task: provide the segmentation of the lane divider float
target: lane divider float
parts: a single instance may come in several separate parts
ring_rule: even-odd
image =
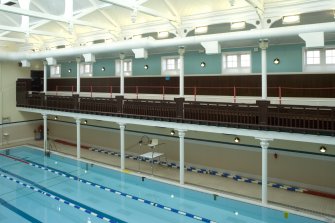
[[[29,165],[33,167],[37,168],[53,173],[57,175],[62,176],[75,181],[78,181],[96,188],[98,188],[108,192],[134,200],[155,207],[174,213],[194,219],[202,222],[211,223],[217,223],[217,222],[194,214],[183,211],[170,207],[142,198],[129,194],[98,184],[84,179],[57,169],[40,164],[36,162],[25,159],[25,160],[16,159],[16,161],[19,161]],[[7,156],[5,157],[11,158],[11,156]]]
[[[96,217],[108,222],[113,223],[125,223],[125,221],[123,221],[114,217],[94,209],[87,206],[57,193],[50,190],[29,180],[1,168],[0,167],[1,174],[0,172],[0,176],[6,179],[16,183],[22,186],[39,193],[53,199],[58,201],[68,206],[72,207],[81,211],[89,214]],[[29,182],[30,183],[25,183],[25,182]],[[7,176],[10,175],[12,176]]]

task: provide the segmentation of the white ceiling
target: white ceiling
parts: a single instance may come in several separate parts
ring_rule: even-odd
[[[335,0],[52,0],[1,0],[0,9],[0,51],[28,51],[37,50],[42,51],[52,49],[56,47],[75,47],[92,44],[92,41],[115,42],[130,39],[135,35],[151,36],[156,39],[158,31],[170,31],[170,39],[194,35],[194,28],[200,26],[209,26],[208,34],[231,32],[230,23],[245,20],[248,24],[245,30],[254,29],[264,29],[284,26],[280,19],[286,15],[301,14],[301,22],[294,25],[330,22],[334,22]],[[257,40],[245,40],[225,42],[224,47],[248,46],[257,44]],[[283,43],[303,42],[299,37],[281,38],[270,39],[270,43],[278,44]],[[335,40],[335,33],[325,33],[326,40]],[[22,15],[28,15],[26,26]],[[29,2],[29,9],[25,9],[23,4]],[[8,2],[15,3],[8,7]],[[194,49],[201,48],[201,46],[194,46]],[[70,9],[73,2],[73,10]]]

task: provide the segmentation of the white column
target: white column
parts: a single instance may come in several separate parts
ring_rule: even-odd
[[[180,56],[180,67],[179,84],[179,97],[184,97],[184,57],[185,49],[184,47],[180,47],[178,51],[178,52]]]
[[[77,70],[76,81],[77,79],[76,85],[76,89],[77,89],[76,93],[79,94],[80,94],[80,64],[81,60],[80,58],[76,58],[77,66]]]
[[[124,96],[124,61],[125,55],[126,54],[122,53],[120,55],[120,95]]]
[[[267,181],[268,176],[267,172],[268,166],[267,160],[269,143],[269,139],[260,139],[260,143],[262,150],[262,199],[262,204],[265,205],[267,204],[268,200],[268,179]]]
[[[47,116],[46,114],[42,114],[43,118],[43,129],[44,133],[43,131],[44,136],[43,134],[44,146],[44,151],[46,154],[48,147],[47,149],[48,145],[48,143],[47,139],[48,141],[47,136],[48,138],[47,133]]]
[[[267,100],[267,57],[266,50],[268,47],[268,41],[267,39],[263,39],[259,41],[259,45],[262,50],[261,52],[262,62],[262,74],[261,78],[262,84],[262,100]]]
[[[81,122],[80,118],[76,118],[75,121],[76,119],[76,124],[77,140],[77,159],[80,159],[81,155],[81,140],[80,136],[81,138],[80,129],[81,131],[80,126],[81,128],[80,123],[81,125],[80,121]]]
[[[180,184],[184,185],[184,171],[185,173],[184,168],[184,144],[185,130],[178,130],[179,140],[180,153],[179,157],[180,161],[179,160],[180,170]]]
[[[47,61],[43,61],[44,68],[43,79],[44,77],[43,82],[43,93],[46,94],[47,90]]]
[[[121,123],[119,123],[120,129],[120,145],[121,155],[120,159],[121,163],[121,170],[124,170],[125,168],[125,124]]]

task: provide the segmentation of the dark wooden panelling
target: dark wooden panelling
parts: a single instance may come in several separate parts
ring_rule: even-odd
[[[283,75],[268,75],[268,96],[273,97],[279,97],[279,87],[281,87],[282,96],[285,97],[335,97],[335,74],[287,74]],[[236,94],[239,96],[261,96],[261,75],[238,75],[236,76],[185,76],[185,94],[194,94],[194,90],[199,95],[223,95],[232,96],[234,93],[234,85],[236,88]],[[141,93],[162,94],[162,88],[165,87],[165,94],[178,94],[179,81],[179,77],[170,77],[168,81],[165,77],[157,76],[159,77],[125,77],[125,92],[128,93]],[[81,78],[81,91],[86,92],[91,91],[91,85],[94,92],[110,92],[110,86],[113,86],[113,93],[119,93],[119,77],[112,77],[108,78]],[[48,79],[48,91],[55,91],[57,85],[59,91],[70,91],[76,88],[76,82],[75,78],[68,78],[64,79]],[[308,88],[334,88],[332,89],[310,89]]]

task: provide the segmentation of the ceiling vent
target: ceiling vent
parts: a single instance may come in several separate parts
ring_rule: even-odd
[[[8,2],[4,3],[4,5],[11,6],[16,4],[16,2],[10,1],[6,1]]]
[[[93,44],[96,44],[105,43],[105,39],[97,39],[99,40],[95,40],[94,39]]]
[[[58,49],[66,48],[65,47],[65,45],[59,45],[55,47]]]

